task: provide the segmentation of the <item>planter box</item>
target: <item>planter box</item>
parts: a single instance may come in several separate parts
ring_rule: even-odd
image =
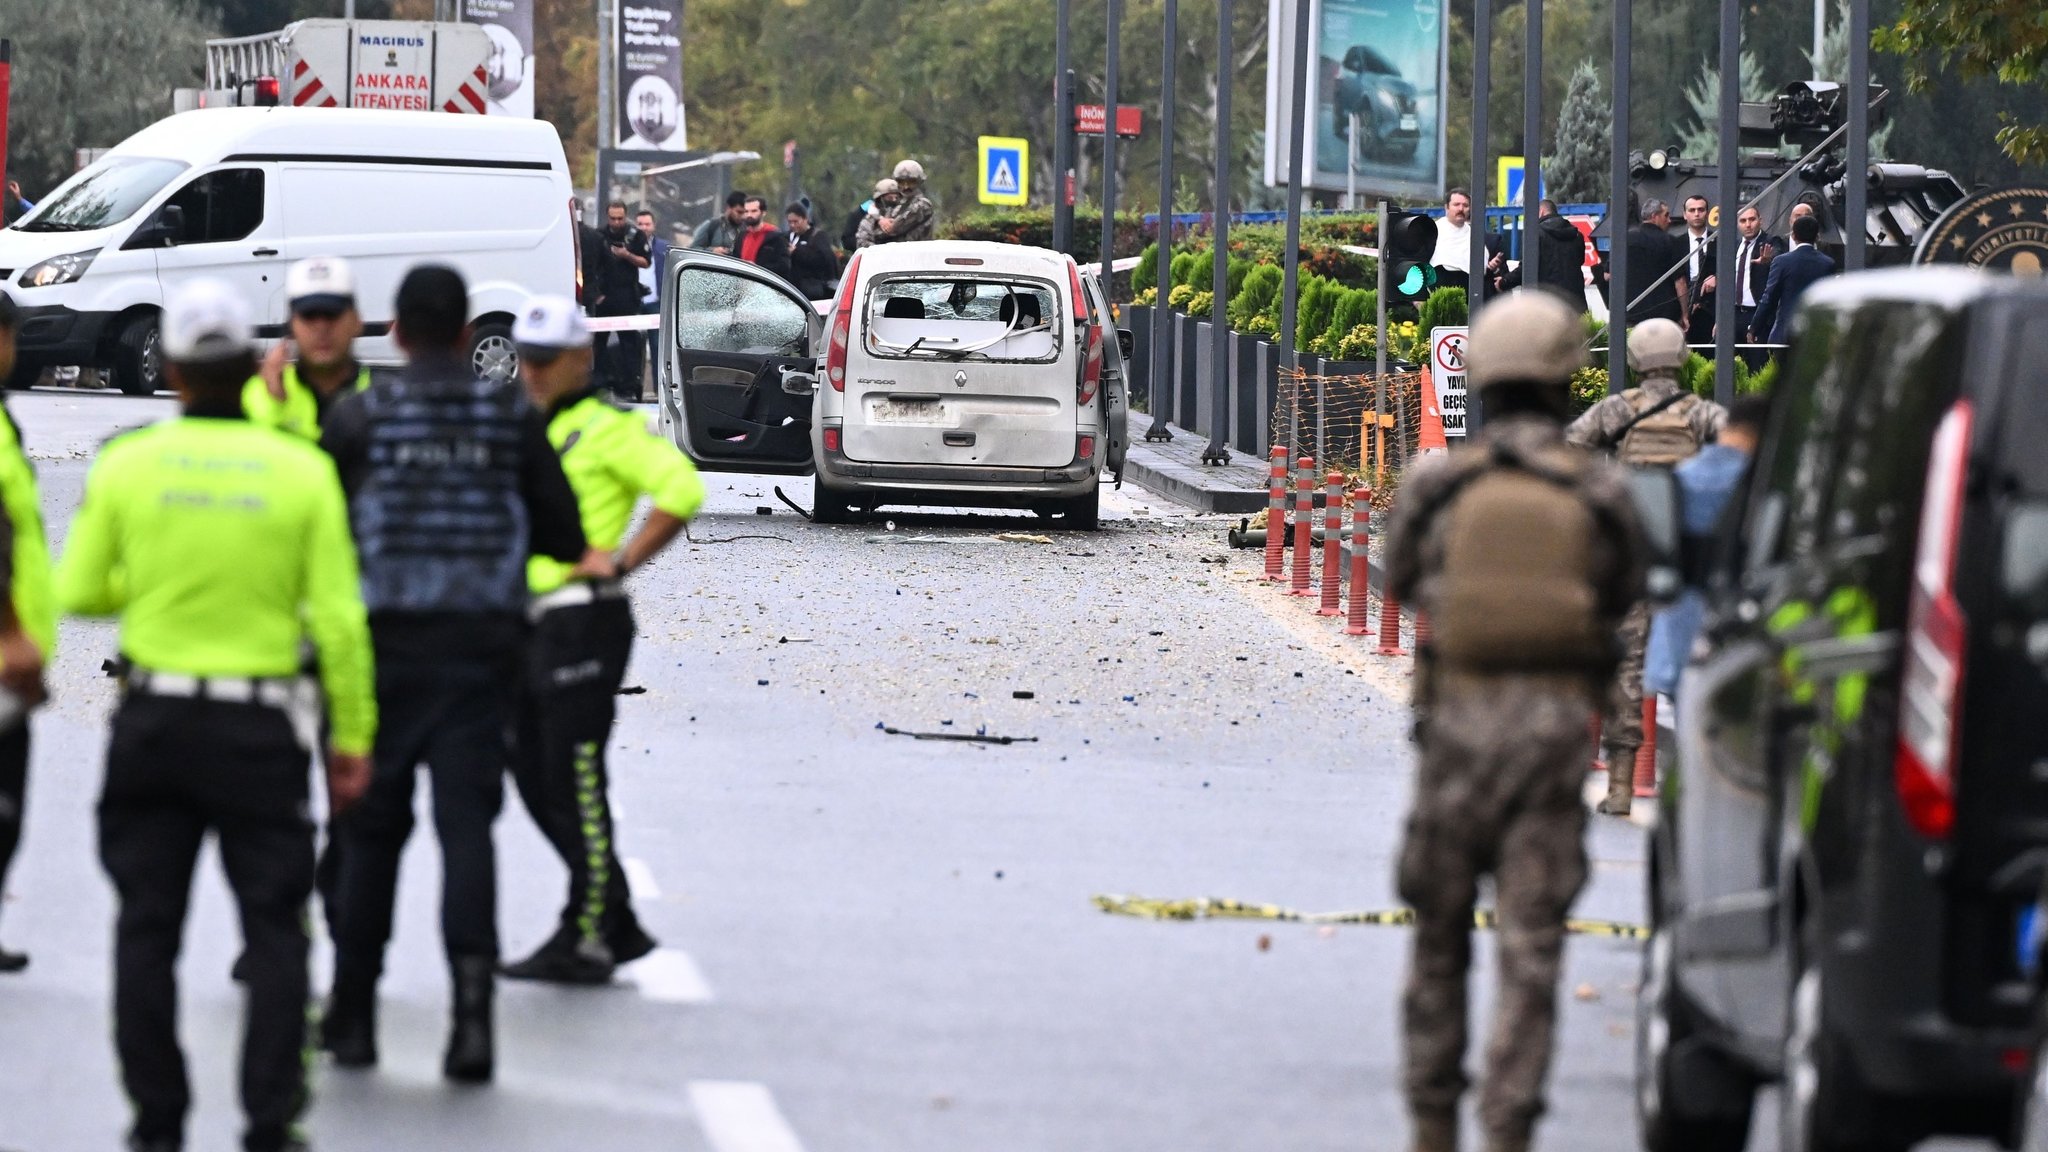
[[[1133,334],[1134,350],[1126,365],[1128,373],[1126,384],[1132,406],[1152,411],[1150,399],[1154,393],[1152,382],[1152,350],[1154,309],[1148,306],[1128,305],[1124,309],[1124,326]]]
[[[1265,446],[1259,401],[1259,374],[1256,351],[1263,342],[1258,338],[1233,332],[1229,335],[1232,373],[1232,394],[1231,401],[1232,425],[1228,442],[1237,451],[1263,457]]]
[[[1175,313],[1173,377],[1176,389],[1172,411],[1172,423],[1192,431],[1197,430],[1200,417],[1198,406],[1198,363],[1199,333],[1197,320],[1185,314]]]

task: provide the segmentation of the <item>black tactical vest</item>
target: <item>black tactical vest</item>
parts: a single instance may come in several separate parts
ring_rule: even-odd
[[[519,612],[525,608],[529,521],[519,482],[527,402],[516,386],[475,379],[462,363],[411,367],[398,377],[378,377],[362,395],[368,426],[367,469],[350,508],[360,559],[365,606],[371,612]]]

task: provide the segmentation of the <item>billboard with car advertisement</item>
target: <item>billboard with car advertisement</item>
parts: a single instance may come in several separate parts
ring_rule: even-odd
[[[1312,188],[1413,200],[1440,200],[1445,186],[1446,0],[1317,0],[1312,5],[1308,118],[1303,160],[1305,182]],[[1270,0],[1266,175],[1269,187],[1286,183],[1295,4],[1290,0]]]

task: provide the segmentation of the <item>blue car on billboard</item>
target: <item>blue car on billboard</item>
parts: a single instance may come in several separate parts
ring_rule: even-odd
[[[1414,158],[1421,138],[1416,87],[1379,53],[1364,45],[1353,45],[1344,54],[1336,83],[1333,104],[1334,129],[1339,139],[1348,139],[1354,115],[1362,134],[1358,144],[1360,155],[1399,162]]]

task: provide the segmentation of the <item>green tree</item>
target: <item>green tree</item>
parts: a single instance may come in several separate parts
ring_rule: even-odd
[[[1544,159],[1545,182],[1559,203],[1605,202],[1608,189],[1613,113],[1600,81],[1600,73],[1590,61],[1584,61],[1574,70],[1558,120],[1554,154]]]
[[[1905,57],[1905,73],[1911,91],[1924,94],[1933,87],[1937,76],[1953,71],[1966,80],[1993,78],[2001,85],[2038,92],[2048,77],[2048,19],[2039,0],[1905,0],[1897,20],[1873,37],[1879,48]],[[2025,117],[2001,111],[1997,139],[2007,156],[2031,164],[2048,163],[2048,123],[2038,116]]]
[[[19,179],[32,201],[75,171],[77,149],[113,146],[140,129],[171,114],[174,88],[199,85],[203,76],[205,39],[218,34],[211,12],[188,0],[98,0],[94,3],[52,3],[47,0],[0,0],[0,28],[5,28],[14,45],[8,175]]]
[[[1718,155],[1720,82],[1719,69],[1710,62],[1702,62],[1698,75],[1684,92],[1692,113],[1692,122],[1679,128],[1681,152],[1686,158],[1712,162]],[[1745,101],[1763,101],[1769,99],[1777,87],[1766,81],[1760,61],[1745,47],[1739,57],[1740,98]]]

